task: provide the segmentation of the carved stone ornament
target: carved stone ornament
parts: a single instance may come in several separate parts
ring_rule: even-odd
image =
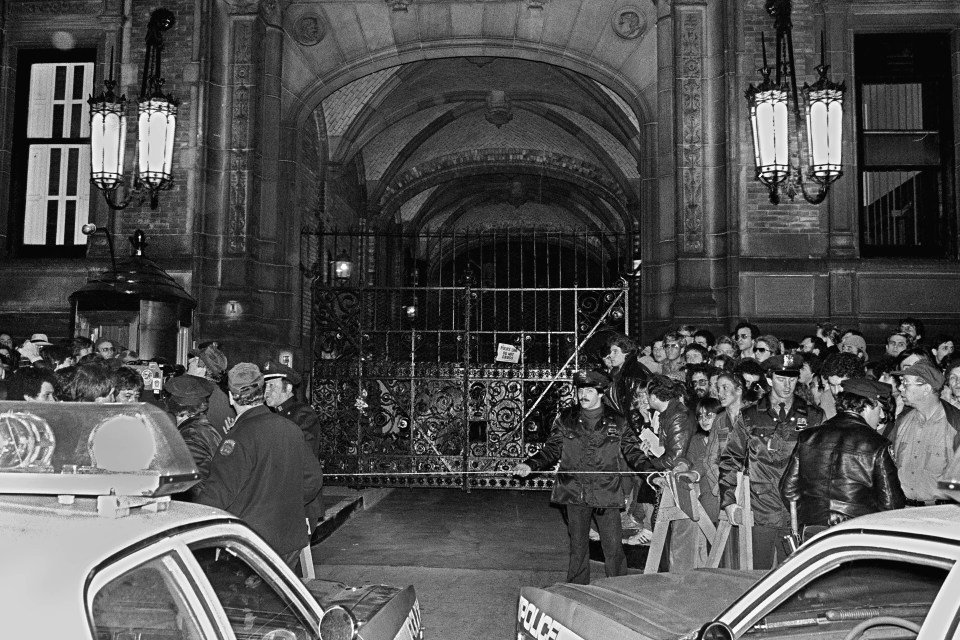
[[[56,0],[52,1],[30,2],[16,2],[10,4],[11,13],[24,16],[37,15],[64,15],[75,14],[98,13],[101,5],[97,2]]]
[[[326,25],[322,17],[318,13],[310,12],[302,15],[294,20],[291,34],[295,41],[304,46],[312,46],[317,44],[322,41],[326,33]]]
[[[261,0],[260,7],[260,14],[263,20],[267,23],[276,26],[280,26],[281,22],[281,8],[279,0]]]
[[[643,13],[638,7],[631,5],[627,5],[620,8],[614,12],[611,23],[614,31],[619,37],[632,40],[638,38],[644,33],[646,26],[646,20]]]
[[[404,12],[408,11],[409,4],[412,4],[413,0],[386,0],[386,2],[390,7],[394,11],[400,12]]]
[[[224,2],[228,8],[228,12],[232,15],[247,15],[256,14],[260,9],[260,0],[224,0]]]

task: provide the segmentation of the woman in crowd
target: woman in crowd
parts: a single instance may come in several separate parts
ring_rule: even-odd
[[[944,387],[943,399],[950,403],[955,407],[960,408],[960,357],[955,357],[947,363],[945,374],[946,384]]]

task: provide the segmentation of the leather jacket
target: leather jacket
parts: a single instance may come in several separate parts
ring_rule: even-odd
[[[626,504],[621,475],[567,475],[563,471],[626,471],[625,463],[637,469],[645,457],[640,447],[637,436],[624,417],[604,403],[603,413],[593,429],[589,429],[580,416],[580,407],[576,405],[561,412],[554,421],[550,434],[540,452],[525,461],[534,472],[550,468],[559,461],[559,467],[550,502],[560,504],[574,504],[602,508],[621,508]]]
[[[659,416],[659,441],[666,451],[658,457],[649,458],[650,465],[659,470],[671,470],[682,460],[690,439],[699,427],[692,413],[680,399],[671,399],[666,408]]]
[[[768,396],[764,396],[757,404],[743,409],[735,423],[719,461],[720,510],[736,502],[737,472],[742,471],[748,474],[750,481],[751,503],[754,519],[757,525],[786,529],[790,528],[790,517],[780,495],[779,484],[800,432],[804,429],[821,425],[824,414],[816,407],[808,404],[801,398],[795,395],[785,422],[780,422]]]
[[[800,433],[797,445],[789,461],[780,485],[781,494],[785,502],[797,501],[799,525],[828,525],[835,521],[847,519],[880,511],[903,508],[905,499],[898,476],[898,471],[889,451],[890,442],[867,424],[860,415],[849,412],[841,412],[820,426]]]

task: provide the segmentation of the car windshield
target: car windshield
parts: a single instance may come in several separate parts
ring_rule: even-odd
[[[891,616],[922,624],[949,573],[947,569],[901,560],[882,560],[873,558],[847,562],[807,584],[754,625],[746,634],[752,637],[781,637],[816,632],[819,637],[829,637],[834,631],[840,639],[859,622],[881,616]],[[903,630],[903,636],[913,638],[916,634]]]

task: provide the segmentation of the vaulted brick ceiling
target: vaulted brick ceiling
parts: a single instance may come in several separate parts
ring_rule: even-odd
[[[498,58],[448,58],[407,64],[380,71],[354,81],[328,96],[321,105],[328,135],[328,162],[359,167],[352,179],[358,179],[368,207],[380,211],[381,220],[401,223],[408,231],[485,226],[550,227],[589,227],[619,231],[630,227],[627,214],[638,200],[638,120],[621,97],[594,81],[569,70],[534,61]],[[488,99],[493,91],[502,91],[510,102],[511,119],[499,126],[489,121]]]

